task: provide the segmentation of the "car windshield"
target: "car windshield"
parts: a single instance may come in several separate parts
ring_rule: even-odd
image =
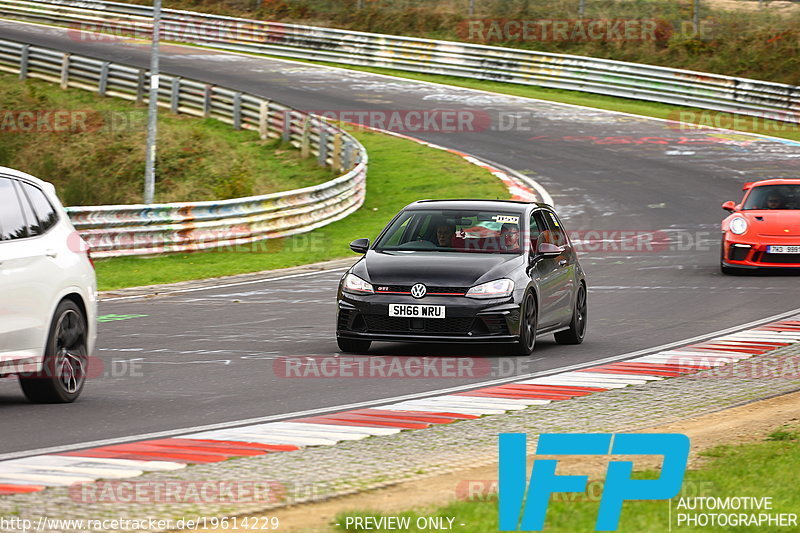
[[[800,209],[800,185],[790,184],[782,184],[780,185],[765,185],[753,187],[747,196],[746,200],[743,207],[744,210],[796,210]]]
[[[494,211],[460,210],[432,210],[407,210],[397,217],[376,244],[375,249],[379,251],[434,251],[445,252],[521,254],[520,229],[521,215],[517,213]]]

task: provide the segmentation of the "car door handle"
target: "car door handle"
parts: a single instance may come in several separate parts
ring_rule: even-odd
[[[56,258],[58,254],[58,252],[54,250],[47,250],[45,253],[46,256],[52,258]]]

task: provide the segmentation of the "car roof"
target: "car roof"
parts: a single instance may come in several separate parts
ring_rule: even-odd
[[[461,199],[447,199],[445,200],[421,200],[408,205],[405,209],[410,210],[417,210],[434,208],[448,210],[468,209],[477,210],[498,210],[520,212],[524,212],[528,207],[533,206],[548,208],[553,209],[549,205],[542,203],[511,200]]]
[[[26,180],[42,189],[55,195],[55,187],[50,183],[42,180],[24,172],[7,167],[0,166],[0,176],[6,176]]]
[[[780,185],[791,184],[796,185],[800,184],[800,176],[795,178],[771,178],[758,181],[755,181],[750,184],[750,188],[753,188],[765,185]]]

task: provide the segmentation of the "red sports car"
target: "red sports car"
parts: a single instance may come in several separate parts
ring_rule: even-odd
[[[800,268],[800,178],[775,178],[745,184],[743,188],[745,194],[741,204],[736,204],[732,201],[725,202],[721,207],[731,213],[722,223],[721,271],[726,274],[733,274],[746,269],[751,270],[759,268]]]

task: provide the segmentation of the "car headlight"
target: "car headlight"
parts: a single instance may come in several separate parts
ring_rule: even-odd
[[[741,217],[736,217],[731,220],[729,224],[729,228],[731,232],[737,235],[742,235],[747,231],[748,227],[747,221]]]
[[[472,298],[482,298],[486,299],[491,298],[500,298],[510,296],[514,288],[514,282],[509,279],[499,279],[475,286],[469,289],[465,296]]]
[[[353,274],[349,273],[344,277],[343,290],[346,292],[361,294],[374,294],[373,285]]]

